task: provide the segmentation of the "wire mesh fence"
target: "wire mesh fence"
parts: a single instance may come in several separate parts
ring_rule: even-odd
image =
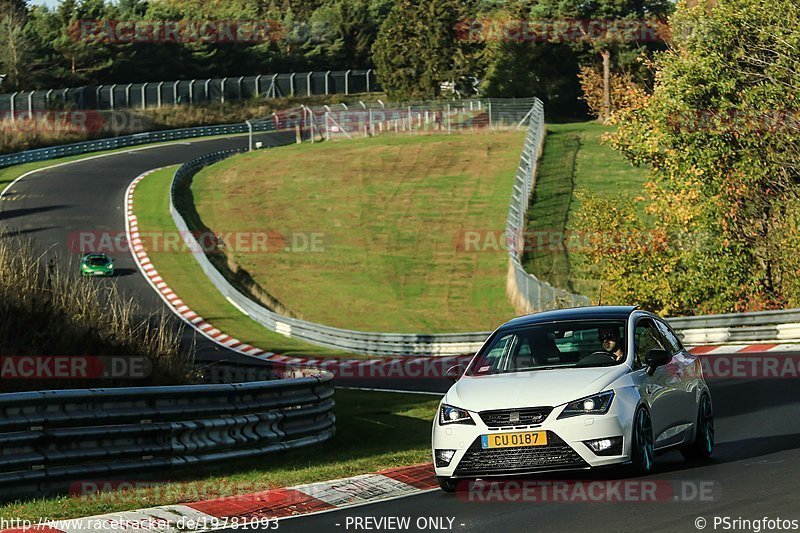
[[[517,311],[527,313],[551,309],[589,305],[589,299],[585,296],[573,294],[563,289],[557,288],[529,273],[522,267],[520,259],[524,245],[524,234],[526,217],[531,195],[534,191],[537,170],[545,135],[544,109],[541,101],[536,99],[527,118],[527,132],[513,190],[506,227],[506,237],[509,253],[509,268],[507,282],[507,291]]]
[[[217,102],[222,103],[253,98],[303,97],[308,96],[341,94],[346,95],[379,92],[381,88],[372,69],[360,70],[290,73],[206,79],[104,85],[0,94],[0,116],[12,119],[27,118],[33,113],[59,109],[98,110],[139,109],[157,108],[167,105],[185,104],[190,105]]]

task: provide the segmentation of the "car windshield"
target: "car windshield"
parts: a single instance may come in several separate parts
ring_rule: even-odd
[[[489,343],[473,360],[466,372],[470,376],[480,376],[505,373],[533,371],[560,368],[580,368],[609,366],[621,363],[625,359],[617,360],[608,349],[613,352],[620,348],[624,351],[624,321],[594,320],[592,321],[566,321],[532,325],[516,329],[497,332]],[[604,350],[604,340],[612,340],[616,337],[616,346],[606,341]]]
[[[89,256],[88,259],[88,263],[93,266],[106,266],[109,262],[109,258],[105,256]]]

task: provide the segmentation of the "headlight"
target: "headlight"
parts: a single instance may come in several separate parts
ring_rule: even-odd
[[[457,424],[475,425],[475,423],[470,415],[468,411],[455,407],[446,404],[442,404],[439,413],[439,421],[440,425]]]
[[[605,414],[609,409],[614,397],[614,392],[612,390],[583,398],[569,403],[558,417],[558,419],[587,414]]]

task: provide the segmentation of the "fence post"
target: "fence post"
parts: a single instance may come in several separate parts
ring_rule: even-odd
[[[226,82],[228,78],[224,77],[221,82],[221,103],[225,104],[224,103],[225,101],[225,88]]]
[[[309,72],[307,76],[307,96],[311,96],[312,94],[312,78],[313,72]]]
[[[272,98],[277,98],[277,86],[276,82],[277,80],[278,74],[274,74],[271,81]]]
[[[159,82],[157,86],[157,108],[161,108],[163,103],[162,98],[162,88],[164,84],[164,82]]]
[[[489,127],[490,131],[492,128],[493,123],[492,120],[492,107],[491,100],[489,100],[487,106],[488,111]]]
[[[368,69],[366,72],[366,90],[367,94],[370,94],[371,92],[370,76],[373,71],[373,69]]]
[[[447,108],[447,131],[449,135],[451,132],[451,120],[450,111],[451,109],[450,104],[448,101]]]
[[[28,96],[28,103],[29,119],[33,119],[33,100],[34,92],[36,91],[31,91]]]
[[[257,75],[255,79],[255,95],[256,97],[260,97],[260,83],[262,76],[263,75]]]
[[[351,72],[351,70],[347,70],[345,73],[345,95],[349,95],[349,76]]]
[[[101,102],[101,92],[103,85],[99,85],[96,89],[96,107],[98,110],[101,109],[100,100]]]
[[[173,87],[173,105],[177,105],[178,103],[178,88],[180,81],[176,81]]]
[[[111,87],[110,92],[110,106],[111,110],[115,110],[115,91],[117,84],[113,84]]]
[[[209,85],[211,81],[211,79],[206,79],[205,83],[204,84],[204,99],[206,103],[209,101]]]
[[[142,110],[147,108],[146,104],[146,100],[147,96],[146,90],[148,83],[146,82],[142,85],[141,92],[141,97],[142,101],[141,106]]]
[[[189,81],[189,92],[190,104],[194,104],[194,90],[193,88],[195,80],[193,79]]]
[[[130,108],[130,90],[133,84],[129,83],[125,88],[126,102],[125,104],[126,108]]]
[[[241,100],[243,99],[243,92],[242,87],[244,76],[241,76],[238,80],[238,99]]]
[[[329,95],[329,77],[331,72],[329,69],[325,74],[325,81],[324,79],[325,87],[325,95]]]
[[[50,97],[51,93],[55,90],[51,89],[47,91],[45,95],[45,105],[48,110],[50,106]]]
[[[290,76],[290,96],[295,96],[295,81],[296,73],[292,73]]]

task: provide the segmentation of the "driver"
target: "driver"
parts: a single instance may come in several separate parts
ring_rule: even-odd
[[[618,328],[612,327],[601,327],[598,331],[598,337],[602,344],[603,349],[611,355],[618,361],[623,361],[624,355],[623,346],[619,335]]]

